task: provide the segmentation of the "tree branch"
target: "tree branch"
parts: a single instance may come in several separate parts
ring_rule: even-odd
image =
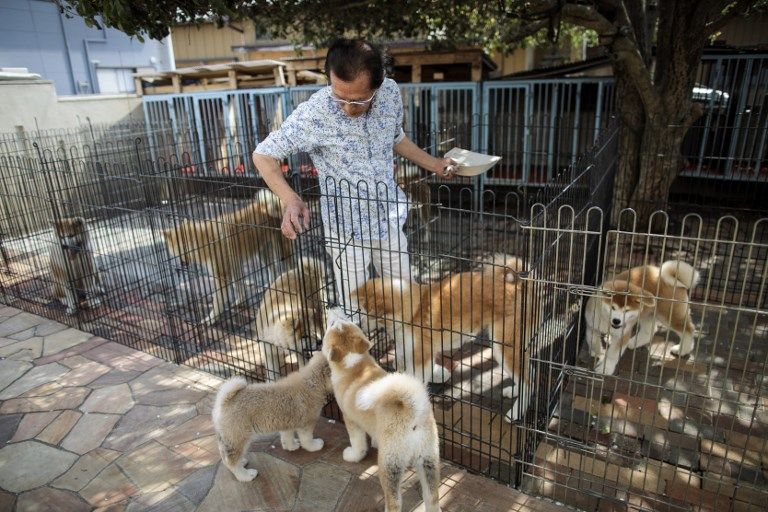
[[[548,20],[539,20],[539,21],[527,24],[513,33],[509,33],[503,38],[503,42],[506,44],[516,43],[521,41],[525,38],[534,35],[550,25]]]
[[[616,27],[607,19],[601,15],[592,7],[587,5],[573,4],[565,4],[560,12],[563,19],[571,23],[590,29],[595,30],[599,36],[613,36],[616,32]]]
[[[738,0],[728,11],[704,26],[705,33],[704,36],[707,37],[717,32],[731,21],[742,14],[750,7],[753,2],[749,0]],[[718,2],[720,9],[722,9],[722,3]]]

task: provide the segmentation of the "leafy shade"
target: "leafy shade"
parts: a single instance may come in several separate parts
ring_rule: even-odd
[[[561,22],[547,3],[512,1],[474,1],[436,0],[422,1],[396,0],[385,2],[374,0],[350,1],[328,0],[211,0],[56,0],[62,12],[69,17],[80,15],[91,27],[112,27],[143,41],[145,37],[161,39],[168,35],[171,27],[181,24],[198,24],[211,21],[223,26],[230,21],[253,20],[259,32],[298,43],[322,46],[341,33],[376,40],[388,38],[411,38],[426,39],[433,47],[468,45],[479,45],[490,51],[508,51],[516,47],[544,39],[581,38],[586,31],[577,24]]]

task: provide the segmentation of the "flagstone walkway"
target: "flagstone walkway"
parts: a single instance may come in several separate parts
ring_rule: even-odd
[[[384,510],[374,453],[357,465],[343,462],[341,452],[348,442],[343,426],[321,418],[315,432],[326,441],[324,449],[316,453],[282,451],[274,434],[256,440],[249,455],[251,466],[259,469],[259,476],[251,483],[239,483],[220,462],[210,418],[213,397],[221,380],[209,374],[166,362],[155,357],[20,310],[0,305],[0,511],[100,511],[119,512],[342,511],[354,512]],[[446,463],[442,468],[441,506],[443,511],[559,511],[562,507],[523,494]],[[423,510],[417,478],[411,473],[404,485],[404,510]]]

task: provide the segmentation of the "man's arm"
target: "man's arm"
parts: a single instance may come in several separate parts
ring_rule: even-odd
[[[433,157],[420,148],[406,136],[394,146],[394,151],[399,155],[405,158],[415,164],[443,178],[449,179],[455,176],[456,170],[456,162],[449,158],[445,158]]]
[[[280,199],[284,207],[283,220],[281,226],[281,230],[286,237],[292,240],[305,229],[309,229],[309,209],[296,192],[290,186],[283,175],[279,161],[272,157],[254,152],[252,156],[253,162],[268,186]]]

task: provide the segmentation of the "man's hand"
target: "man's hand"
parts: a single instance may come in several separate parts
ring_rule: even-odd
[[[447,158],[436,158],[434,166],[432,170],[435,174],[442,178],[447,179],[451,179],[456,175],[458,168],[458,164],[455,160],[445,157]]]
[[[297,196],[285,205],[283,216],[283,220],[281,226],[282,233],[290,240],[294,240],[297,235],[310,227],[310,213],[306,204]]]

